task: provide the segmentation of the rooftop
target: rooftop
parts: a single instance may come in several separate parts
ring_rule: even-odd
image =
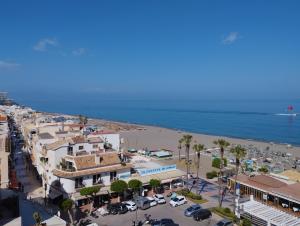
[[[288,178],[289,180],[297,182],[300,182],[300,172],[299,172],[295,170],[287,170],[279,174],[280,175]]]
[[[287,213],[274,208],[252,200],[241,204],[243,211],[251,215],[259,218],[267,222],[270,222],[270,225],[279,226],[300,226],[300,219]]]
[[[237,179],[240,183],[249,185],[263,190],[270,190],[274,188],[279,188],[287,185],[287,184],[281,181],[270,176],[264,175],[258,175],[251,177],[250,177],[246,175],[238,175]]]
[[[82,170],[73,172],[69,172],[57,169],[53,170],[53,174],[58,177],[69,178],[78,177],[83,176],[96,174],[106,172],[117,171],[115,170],[129,169],[133,167],[133,165],[132,164],[128,164],[124,165],[118,164],[119,165],[108,166],[102,167],[104,166],[100,166],[96,168]]]
[[[279,196],[286,199],[299,203],[300,201],[300,184],[299,182],[293,183],[285,183],[277,179],[270,176],[264,175],[259,175],[252,177],[251,177],[244,175],[239,175],[237,179],[238,182],[245,185],[271,193],[274,195]]]
[[[70,160],[74,161],[76,169],[79,170],[88,169],[101,166],[103,167],[105,166],[109,166],[118,164],[122,164],[121,163],[120,159],[117,153],[102,153],[100,154],[85,155],[79,156],[67,156],[64,158]],[[97,164],[97,162],[96,157],[100,158],[99,159]]]
[[[41,133],[37,136],[39,136],[39,139],[54,139],[54,138],[51,134],[46,132],[47,133]]]

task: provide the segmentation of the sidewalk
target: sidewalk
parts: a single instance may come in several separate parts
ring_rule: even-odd
[[[20,211],[20,215],[22,218],[22,225],[26,226],[35,224],[33,217],[33,212],[39,212],[43,220],[50,218],[53,214],[57,212],[53,206],[49,206],[45,207],[44,198],[44,192],[43,188],[37,180],[34,172],[27,164],[24,152],[20,149],[18,147],[15,151],[15,156],[14,160],[17,177],[18,181],[22,183],[24,189],[23,193],[19,194]]]

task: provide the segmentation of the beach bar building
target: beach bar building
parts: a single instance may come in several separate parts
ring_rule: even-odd
[[[284,212],[288,214],[296,216],[300,216],[300,183],[279,178],[274,175],[258,175],[252,176],[242,175],[238,175],[237,180],[237,184],[239,184],[239,192],[241,197],[244,198],[250,197],[258,203],[264,204],[264,206],[268,206]],[[229,178],[228,185],[231,190],[233,190],[235,186],[235,178]],[[262,206],[256,205],[258,210]],[[280,224],[271,224],[274,225],[282,225]]]

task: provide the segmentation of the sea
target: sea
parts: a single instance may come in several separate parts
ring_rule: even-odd
[[[198,133],[256,140],[278,143],[290,144],[300,146],[300,113],[296,116],[280,115],[287,113],[287,107],[293,104],[295,112],[300,111],[300,100],[183,100],[167,100],[153,100],[115,99],[87,98],[82,97],[67,101],[62,98],[54,100],[23,100],[22,104],[29,106],[40,111],[63,113],[76,115],[81,114],[89,117],[124,122],[157,126]]]

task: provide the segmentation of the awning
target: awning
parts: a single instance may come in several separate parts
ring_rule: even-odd
[[[149,184],[150,180],[153,179],[157,179],[161,181],[161,183],[170,183],[172,180],[180,178],[186,174],[184,171],[178,170],[172,170],[174,171],[170,171],[156,174],[143,176],[138,175],[136,176],[131,177],[125,180],[128,181],[132,179],[137,179],[139,180],[145,185]]]

